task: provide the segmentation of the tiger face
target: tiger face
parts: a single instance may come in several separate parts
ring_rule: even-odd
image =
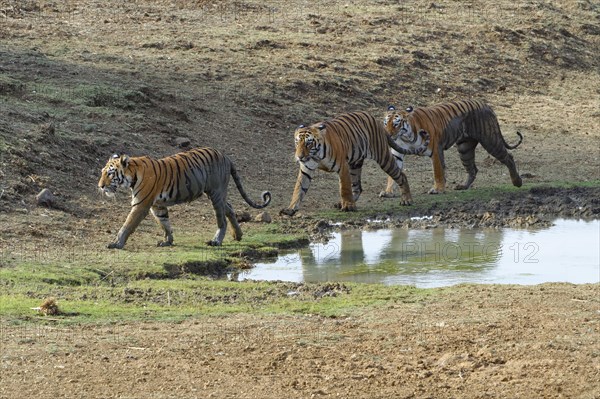
[[[395,140],[399,137],[404,141],[413,141],[415,134],[413,134],[411,127],[408,121],[408,116],[412,113],[413,109],[412,107],[408,107],[405,111],[401,110],[396,110],[395,106],[389,106],[383,121],[386,132]]]
[[[384,126],[386,131],[397,144],[405,148],[417,149],[425,144],[426,136],[421,134],[414,129],[408,119],[413,112],[413,107],[409,106],[406,110],[396,110],[394,106],[389,106],[384,118]],[[431,150],[427,149],[426,151],[419,153],[422,155],[431,156]]]
[[[112,197],[119,187],[123,187],[127,188],[131,186],[132,178],[129,174],[128,168],[129,164],[129,157],[126,155],[120,155],[115,154],[110,158],[105,166],[102,170],[98,185],[99,189],[105,194],[110,197]]]
[[[315,124],[308,127],[301,125],[296,130],[294,134],[295,140],[295,157],[296,161],[306,165],[311,168],[315,167],[324,157],[322,149],[322,134],[325,128],[325,124]]]

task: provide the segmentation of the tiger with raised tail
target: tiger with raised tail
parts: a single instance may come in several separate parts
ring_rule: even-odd
[[[497,118],[491,107],[482,100],[462,100],[426,107],[414,108],[410,107],[405,110],[396,110],[394,106],[389,107],[384,117],[383,123],[388,134],[394,137],[397,143],[412,148],[421,144],[421,140],[417,133],[422,129],[426,130],[430,136],[429,149],[421,154],[430,156],[433,164],[434,180],[434,186],[428,193],[433,194],[444,192],[446,184],[445,173],[444,151],[456,144],[463,165],[467,172],[467,177],[464,183],[456,186],[456,190],[464,190],[469,188],[475,179],[478,170],[475,164],[475,148],[480,143],[485,150],[501,162],[508,168],[513,185],[519,188],[522,184],[522,180],[517,170],[513,157],[506,149],[516,149],[523,140],[522,134],[518,132],[519,140],[515,145],[509,145],[502,136]],[[393,196],[393,188],[394,182],[389,180],[386,189],[380,196],[389,197]]]
[[[291,215],[296,213],[309,187],[317,168],[326,171],[339,173],[339,179],[341,200],[338,206],[341,211],[355,211],[356,203],[362,191],[361,182],[362,167],[365,159],[373,159],[401,187],[402,193],[401,204],[409,206],[412,200],[407,178],[397,165],[389,147],[402,154],[416,154],[427,149],[429,140],[425,131],[418,132],[423,141],[423,146],[406,149],[397,144],[387,135],[380,122],[368,113],[356,112],[341,115],[333,119],[308,126],[301,125],[295,132],[295,156],[300,168],[291,202],[288,208],[281,210],[280,214]]]
[[[115,241],[108,244],[108,248],[123,248],[128,238],[134,231],[142,220],[151,212],[164,231],[164,241],[158,243],[159,246],[170,246],[173,242],[173,236],[168,214],[168,207],[179,203],[190,202],[205,193],[211,200],[217,220],[218,229],[213,239],[206,244],[216,246],[221,245],[227,229],[227,219],[231,223],[233,230],[232,234],[235,240],[241,240],[242,233],[232,206],[226,201],[229,178],[232,177],[238,190],[245,201],[254,208],[261,209],[270,204],[271,196],[268,190],[262,193],[263,204],[257,204],[248,197],[242,185],[235,167],[230,159],[218,150],[211,148],[196,148],[157,160],[146,156],[140,157],[130,157],[126,155],[113,155],[102,170],[98,185],[99,189],[111,197],[119,187],[130,188],[132,193],[131,210],[124,224],[119,231]]]

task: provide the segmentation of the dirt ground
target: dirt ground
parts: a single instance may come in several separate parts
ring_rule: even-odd
[[[598,398],[600,390],[599,294],[598,285],[543,284],[538,286],[462,286],[458,289],[443,289],[431,297],[411,303],[392,303],[375,310],[367,310],[339,318],[325,318],[311,315],[274,317],[241,314],[220,318],[204,318],[179,324],[145,323],[91,327],[3,327],[0,336],[2,347],[2,367],[0,397],[5,398],[274,398],[557,398]]]
[[[501,0],[496,2],[414,1],[158,1],[0,1],[0,246],[26,242],[54,248],[78,241],[105,246],[129,211],[126,192],[114,202],[99,197],[95,185],[106,158],[116,152],[161,157],[180,151],[176,138],[188,138],[192,145],[222,148],[233,158],[253,198],[267,188],[273,193],[272,216],[289,203],[298,168],[292,160],[294,127],[358,109],[382,115],[388,104],[421,106],[463,98],[485,98],[493,105],[508,143],[514,141],[517,129],[525,136],[522,146],[512,151],[526,186],[505,205],[494,199],[444,208],[448,193],[429,209],[440,223],[482,223],[505,225],[522,216],[521,225],[555,215],[598,218],[598,189],[539,189],[538,184],[580,183],[600,180],[600,27],[600,5],[588,0],[559,2]],[[335,319],[312,316],[236,316],[200,319],[179,324],[150,323],[72,328],[1,327],[0,397],[181,398],[345,397],[350,398],[537,397],[598,398],[600,389],[598,285],[548,284],[534,287],[466,286],[454,291],[444,290],[424,301],[397,303]],[[319,172],[297,218],[284,222],[303,229],[303,218],[329,207],[337,198],[337,176]],[[510,184],[507,169],[479,148],[476,154],[479,172],[473,191]],[[410,157],[404,165],[416,203],[427,194],[433,178],[430,159]],[[392,201],[377,198],[387,177],[371,162],[363,173],[363,194],[357,205],[362,209]],[[177,230],[202,224],[213,230],[212,211],[204,199],[199,205],[174,208]],[[462,181],[465,174],[454,148],[446,152],[448,187]],[[36,208],[34,196],[43,188],[49,188],[57,197],[56,209]],[[229,197],[236,209],[246,209],[233,189]]]

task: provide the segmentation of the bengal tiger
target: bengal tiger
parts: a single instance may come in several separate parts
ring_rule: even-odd
[[[402,193],[401,204],[409,206],[412,200],[407,179],[401,169],[396,165],[395,160],[390,151],[390,147],[402,154],[415,154],[426,150],[429,140],[426,131],[418,132],[424,143],[421,147],[406,149],[395,143],[373,116],[364,112],[354,112],[340,115],[333,119],[308,126],[301,125],[295,132],[295,156],[300,168],[293,195],[289,207],[281,210],[280,214],[294,215],[308,190],[317,168],[326,171],[339,173],[339,179],[341,200],[338,206],[341,211],[356,211],[356,203],[362,191],[361,182],[361,171],[365,159],[373,159],[401,187]]]
[[[458,184],[454,189],[465,190],[470,187],[475,179],[478,170],[475,164],[475,149],[479,142],[486,151],[508,167],[513,185],[519,188],[522,184],[522,180],[518,173],[513,157],[506,149],[516,149],[523,140],[522,134],[518,131],[519,141],[514,145],[507,144],[501,133],[497,118],[491,107],[482,100],[462,100],[428,107],[414,108],[410,107],[403,111],[390,106],[385,114],[383,122],[386,132],[395,137],[397,142],[409,147],[421,145],[419,135],[414,134],[422,129],[426,130],[430,135],[429,149],[421,154],[432,157],[434,177],[434,186],[428,193],[433,194],[444,192],[446,184],[445,173],[444,151],[456,143],[462,163],[468,174],[466,181],[462,184]],[[393,196],[393,186],[394,182],[389,179],[386,189],[380,196],[389,197]]]
[[[257,204],[248,197],[242,185],[234,164],[226,155],[213,148],[196,148],[161,159],[153,159],[147,156],[137,157],[130,157],[126,155],[113,155],[102,170],[98,185],[99,189],[107,195],[112,197],[119,187],[130,188],[132,193],[131,210],[124,224],[119,231],[115,241],[108,244],[108,248],[123,248],[128,238],[134,231],[142,220],[151,212],[164,231],[165,240],[158,243],[159,246],[170,246],[174,242],[167,207],[177,204],[191,201],[198,198],[205,192],[210,199],[217,219],[218,230],[208,245],[217,246],[221,245],[227,229],[227,217],[233,228],[233,239],[240,241],[243,235],[232,206],[226,201],[229,177],[233,177],[236,186],[244,200],[251,206],[258,209],[264,208],[270,203],[271,195],[268,191],[262,193],[263,204]]]

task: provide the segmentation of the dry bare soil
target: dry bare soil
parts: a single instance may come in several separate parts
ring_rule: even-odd
[[[436,297],[412,303],[393,303],[340,318],[325,318],[311,315],[270,317],[240,314],[221,318],[203,318],[178,324],[150,323],[74,328],[35,327],[4,327],[1,338],[3,346],[2,398],[284,398],[462,398],[597,398],[599,389],[598,285],[545,284],[533,287],[464,286],[459,289],[443,290]]]
[[[193,146],[214,146],[233,157],[253,198],[267,188],[273,193],[272,214],[288,204],[298,170],[292,160],[294,127],[360,109],[380,116],[388,104],[421,106],[462,98],[486,98],[494,107],[507,141],[513,142],[518,129],[526,140],[513,152],[524,181],[523,193],[541,184],[586,183],[600,180],[600,6],[594,1],[410,1],[133,1],[0,1],[0,244],[7,247],[23,241],[56,249],[77,242],[107,244],[128,212],[125,194],[116,203],[98,197],[95,186],[101,166],[112,152],[161,157],[177,152],[176,137],[189,138]],[[563,397],[598,398],[600,390],[598,285],[551,284],[532,287],[468,286],[440,291],[416,302],[396,302],[333,319],[319,316],[234,315],[220,318],[201,316],[179,324],[134,323],[110,327],[83,326],[37,332],[29,328],[3,326],[0,336],[2,363],[0,397],[179,398],[347,397],[352,398],[431,397]],[[338,196],[336,175],[319,173],[296,220],[329,208]],[[479,172],[473,191],[509,185],[507,169],[478,149]],[[417,206],[433,182],[430,159],[410,157],[405,168]],[[214,221],[207,201],[172,211],[179,232],[200,224],[213,231]],[[385,175],[371,162],[364,173],[363,194],[357,206],[363,209],[391,202],[376,197],[385,184]],[[448,187],[463,180],[464,171],[453,148],[446,155]],[[35,207],[34,195],[42,188],[51,188],[58,200],[55,210]],[[584,196],[591,216],[598,209],[597,190]],[[138,235],[156,236],[150,220]],[[229,197],[237,209],[245,209],[234,191]]]

